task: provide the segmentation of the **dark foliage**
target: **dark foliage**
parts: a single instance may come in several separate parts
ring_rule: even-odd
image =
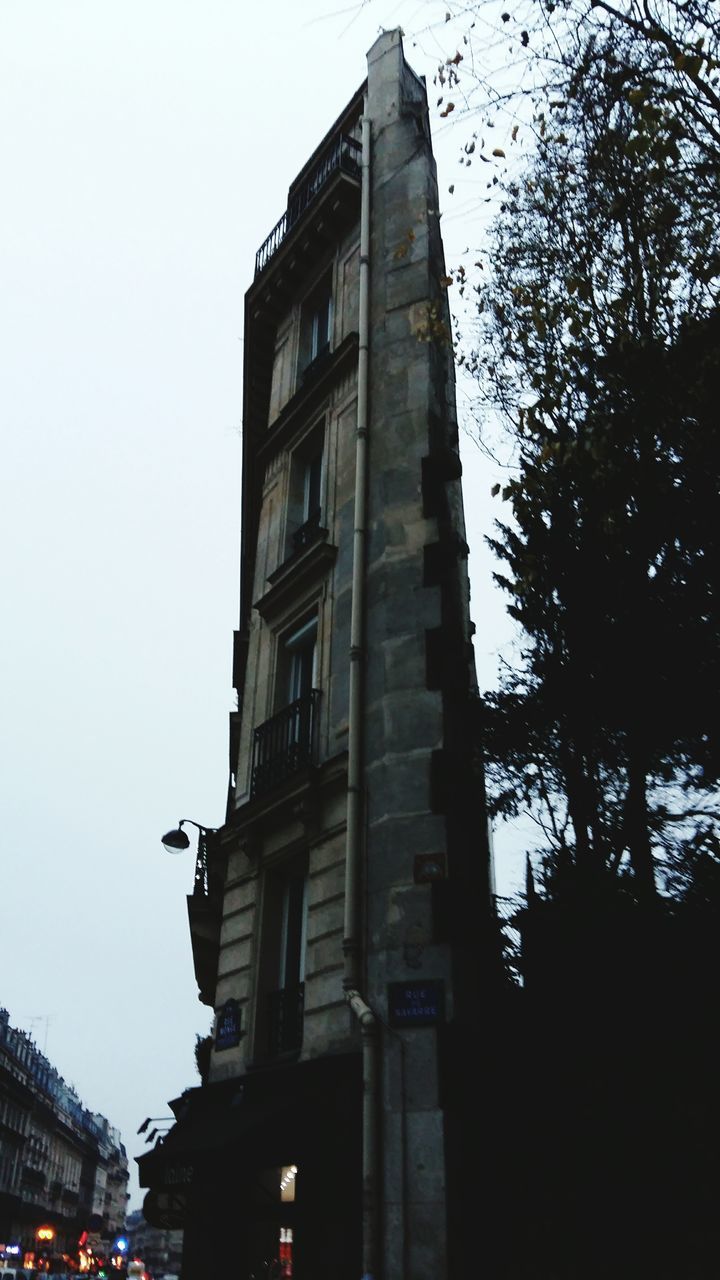
[[[715,858],[717,811],[712,794],[718,771],[719,613],[714,588],[720,549],[720,428],[716,408],[720,377],[720,244],[709,197],[720,198],[720,166],[705,165],[702,189],[687,190],[687,176],[700,162],[696,144],[679,135],[673,115],[647,111],[632,58],[645,56],[632,35],[589,45],[533,161],[508,190],[495,233],[492,282],[480,292],[482,342],[473,361],[481,388],[514,432],[517,470],[503,492],[513,517],[500,523],[492,545],[504,567],[499,576],[524,637],[524,661],[486,701],[485,741],[496,810],[507,814],[529,805],[545,831],[543,887],[555,893],[571,871],[594,888],[607,873],[625,878],[625,890],[640,899],[654,896],[659,863],[666,887],[678,888],[677,865],[688,849]]]
[[[207,1083],[209,1075],[210,1059],[212,1050],[213,1040],[212,1035],[202,1036],[198,1034],[196,1037],[195,1048],[195,1059],[197,1070],[203,1084]]]

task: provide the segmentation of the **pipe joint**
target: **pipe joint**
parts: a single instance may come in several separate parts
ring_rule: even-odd
[[[377,1036],[379,1029],[378,1021],[373,1011],[355,988],[345,990],[345,997],[360,1025],[361,1031],[364,1036]]]

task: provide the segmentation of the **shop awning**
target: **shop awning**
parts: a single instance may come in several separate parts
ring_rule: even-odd
[[[311,1140],[337,1097],[340,1107],[360,1103],[362,1086],[360,1054],[334,1056],[275,1069],[269,1069],[189,1090],[171,1104],[177,1122],[153,1150],[137,1158],[141,1185],[155,1189],[180,1189],[197,1180],[200,1170],[209,1165],[219,1171],[226,1162],[234,1168],[268,1167],[294,1160],[298,1147]]]
[[[291,1124],[292,1101],[288,1099],[262,1100],[246,1100],[237,1086],[233,1095],[213,1096],[212,1086],[207,1086],[191,1099],[185,1115],[179,1119],[163,1140],[150,1152],[138,1158],[141,1186],[178,1188],[193,1182],[196,1166],[205,1163],[208,1156],[218,1157],[225,1151],[237,1163],[249,1165],[264,1152],[268,1153],[282,1144],[283,1124]]]

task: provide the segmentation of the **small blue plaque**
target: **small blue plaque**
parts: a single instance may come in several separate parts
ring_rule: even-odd
[[[388,983],[388,1017],[390,1025],[394,1027],[413,1027],[435,1025],[444,1020],[444,982],[440,980],[413,981]]]
[[[215,1052],[237,1046],[241,1038],[241,1009],[237,1000],[233,999],[228,999],[218,1012],[215,1040]]]

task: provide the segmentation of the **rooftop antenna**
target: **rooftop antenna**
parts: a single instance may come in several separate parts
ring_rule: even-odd
[[[55,1016],[46,1014],[44,1015],[33,1015],[26,1020],[29,1025],[29,1033],[32,1038],[34,1035],[34,1024],[44,1022],[45,1028],[43,1047],[43,1054],[47,1057],[47,1045],[50,1020]]]

